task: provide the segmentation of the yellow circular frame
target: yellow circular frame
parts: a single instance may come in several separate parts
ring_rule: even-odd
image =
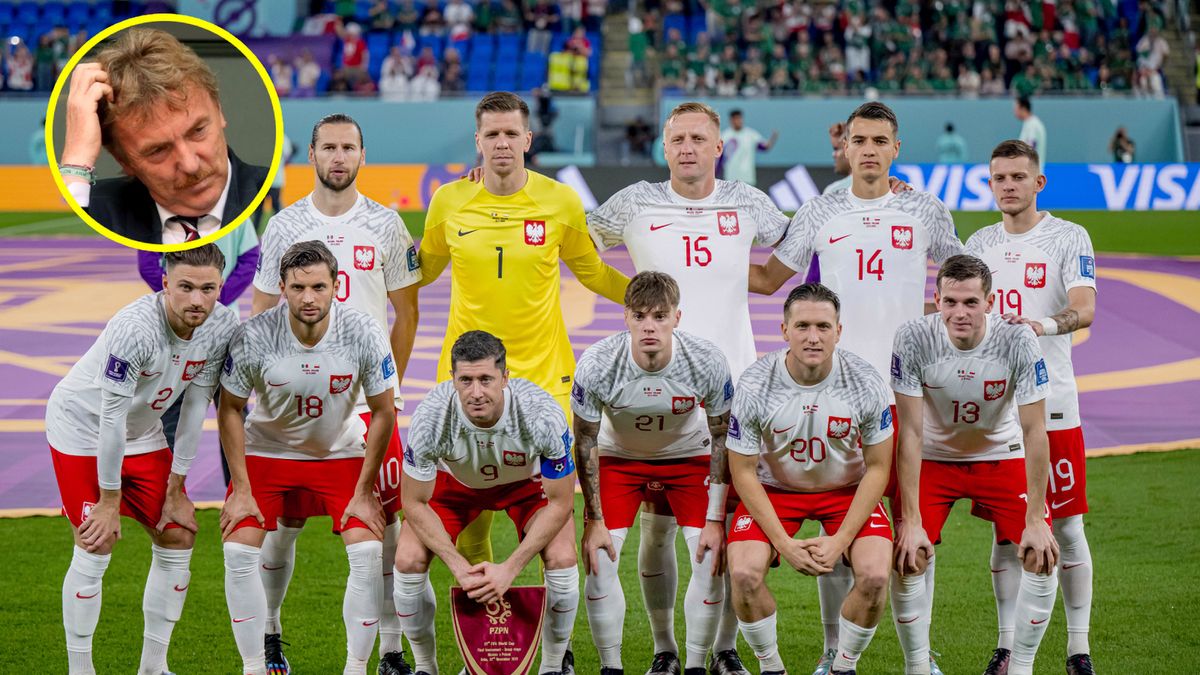
[[[92,228],[110,240],[128,247],[153,252],[169,252],[187,250],[205,244],[214,242],[247,220],[262,203],[271,187],[281,164],[280,157],[283,139],[283,119],[281,106],[270,76],[256,55],[239,39],[224,29],[200,18],[176,14],[152,14],[127,19],[105,29],[87,41],[71,58],[57,80],[50,97],[46,117],[51,123],[46,125],[45,140],[48,161],[57,187],[67,203],[78,216]],[[86,212],[69,193],[58,166],[53,136],[53,122],[59,97],[74,68],[99,42],[124,29],[143,24],[162,22],[181,23],[201,28],[215,34],[234,46],[243,54],[259,75],[270,98],[275,124],[275,142],[272,161],[265,181],[248,207],[216,232],[193,242],[174,244],[153,244],[139,241],[117,234],[99,223]]]

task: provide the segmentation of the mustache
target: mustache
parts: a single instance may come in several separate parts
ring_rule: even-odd
[[[201,182],[218,173],[218,168],[214,166],[206,166],[196,173],[186,175],[184,179],[176,182],[173,186],[175,190],[184,191],[191,189]]]

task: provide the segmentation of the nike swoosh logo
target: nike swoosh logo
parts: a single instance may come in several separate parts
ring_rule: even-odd
[[[186,585],[181,588],[177,585],[174,586],[174,590],[178,592],[183,592],[187,590],[190,586],[190,584]]]
[[[101,592],[99,591],[90,595],[83,595],[79,592],[76,593],[76,597],[79,599],[90,599],[95,597]]]
[[[664,576],[665,572],[661,572],[653,574],[647,574],[643,572],[641,575],[644,578],[652,578],[660,576]]]
[[[795,427],[797,425],[794,425],[781,429],[772,428],[773,433],[777,434],[781,434],[785,433]]]
[[[925,388],[930,389],[942,389],[946,387],[944,386],[937,386],[925,384],[923,382],[922,386]]]
[[[398,498],[394,496],[382,502],[382,505],[386,506],[387,505],[393,502]]]
[[[465,231],[459,228],[458,233],[459,237],[465,236],[478,231],[478,229],[476,229]]]
[[[706,599],[704,599],[702,604],[709,605],[716,605],[721,604],[722,600],[714,601],[710,601]]]
[[[282,565],[274,567],[269,566],[263,563],[262,568],[267,571],[274,571],[282,569],[287,565]]]
[[[1007,570],[1007,568],[1002,568],[1000,569],[991,569],[992,574],[993,573],[999,573],[1003,572]]]
[[[575,610],[572,608],[560,609],[556,607],[551,607],[552,611],[556,613],[563,614],[568,613]]]
[[[650,231],[656,231],[669,226],[674,223],[667,223],[665,224],[656,225],[652,224],[650,226]]]
[[[848,234],[837,237],[829,237],[829,244],[833,244],[852,235]]]
[[[1040,620],[1031,620],[1031,624],[1035,625],[1039,625],[1046,622],[1049,618],[1038,621]]]
[[[1065,564],[1061,567],[1064,571],[1067,570],[1084,565],[1087,563],[1080,562],[1082,563],[1069,564],[1071,565]]]
[[[235,618],[231,620],[234,623],[240,623],[248,621],[253,619],[257,617],[254,616],[240,619]]]
[[[596,597],[588,596],[586,597],[587,601],[593,602],[601,600],[608,597],[607,593],[605,596]]]
[[[408,618],[413,616],[417,613],[416,612],[407,614],[403,614],[398,612],[396,614],[398,618]]]
[[[909,624],[919,619],[921,617],[917,616],[907,620],[901,619],[897,619],[897,622],[901,624]]]
[[[1072,498],[1062,502],[1051,502],[1051,509],[1057,509],[1061,508],[1075,500]]]
[[[362,624],[365,627],[369,627],[374,625],[378,623],[380,619],[375,619],[377,620],[369,621],[363,621]]]
[[[283,385],[289,384],[290,380],[289,382],[280,383],[276,383],[268,381],[267,383],[269,386],[276,387],[285,386]]]
[[[140,374],[141,377],[152,377],[160,375],[162,371],[156,372],[151,372],[141,371]]]
[[[619,410],[626,409],[632,407],[633,403],[629,405],[620,406],[614,405],[609,405],[610,409],[615,410]]]

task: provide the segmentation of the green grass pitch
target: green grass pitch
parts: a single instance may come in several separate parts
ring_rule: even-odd
[[[1089,230],[1096,251],[1154,254],[1159,255],[1200,255],[1200,237],[1195,236],[1195,214],[1186,212],[1117,212],[1095,211],[1063,211],[1054,213],[1058,216],[1082,224]],[[0,214],[0,236],[32,236],[99,235],[70,213],[6,212]],[[955,212],[954,218],[963,241],[978,228],[999,221],[999,214],[995,212]],[[419,238],[426,214],[422,211],[402,212],[406,224],[415,238]]]
[[[1196,521],[1187,499],[1200,472],[1200,450],[1094,459],[1089,462],[1089,495],[1092,511],[1085,519],[1095,566],[1091,651],[1101,673],[1191,673],[1200,651],[1194,612],[1200,604]],[[64,519],[41,517],[0,521],[5,573],[0,578],[0,625],[8,626],[0,656],[0,673],[62,672],[65,664],[60,598],[62,578],[69,563],[71,539]],[[995,620],[988,568],[990,528],[960,504],[948,523],[938,555],[936,603],[932,642],[945,672],[956,675],[981,671],[995,643]],[[345,652],[340,610],[347,566],[340,540],[329,532],[327,519],[314,519],[298,542],[298,567],[284,606],[285,639],[293,644],[286,651],[297,674],[341,672]],[[171,648],[169,665],[178,673],[230,673],[240,667],[223,595],[223,571],[215,511],[200,512],[201,531],[193,560],[191,590]],[[124,535],[105,578],[103,611],[95,641],[95,661],[99,672],[135,672],[141,644],[141,595],[149,559],[148,539],[132,521],[124,520]],[[789,569],[776,569],[767,580],[779,602],[779,631],[782,653],[793,675],[809,672],[822,647],[814,581]],[[637,673],[649,666],[652,648],[636,575],[637,528],[626,543],[621,575],[628,602],[624,649],[626,672]],[[902,669],[902,657],[887,614],[861,664],[861,673],[896,673]],[[434,583],[438,596],[439,658],[443,673],[454,673],[460,665],[446,610],[450,574],[435,562]],[[1065,621],[1060,607],[1053,617],[1038,658],[1038,673],[1061,673],[1065,656]],[[579,674],[594,675],[600,670],[581,604],[573,640]],[[500,516],[494,532],[497,553],[505,556],[515,543],[511,522]],[[517,583],[537,584],[536,565],[531,565]],[[680,572],[679,610],[689,572],[685,563]],[[676,634],[683,643],[683,617],[677,610]],[[680,559],[687,555],[680,539]]]

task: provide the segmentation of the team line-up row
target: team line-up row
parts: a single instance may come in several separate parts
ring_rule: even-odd
[[[142,673],[164,673],[171,629],[181,616],[196,525],[183,487],[209,403],[218,390],[218,426],[231,482],[221,517],[231,627],[247,673],[288,672],[278,614],[291,572],[295,537],[307,516],[330,515],[346,544],[351,569],[344,604],[349,673],[361,673],[379,636],[382,674],[413,672],[400,650],[406,636],[416,672],[437,673],[430,560],[441,557],[471,599],[498,602],[533,555],[544,559],[547,596],[539,674],[573,672],[569,642],[580,595],[573,519],[574,485],[583,487],[585,604],[603,675],[622,673],[621,632],[626,607],[616,568],[627,532],[642,507],[642,545],[668,550],[678,524],[692,553],[683,659],[670,629],[674,590],[654,581],[657,570],[641,569],[656,644],[651,673],[745,673],[734,644],[739,629],[766,673],[783,672],[766,572],[777,556],[819,582],[826,644],[815,673],[852,673],[880,621],[889,588],[907,673],[940,672],[928,656],[934,549],[951,504],[965,497],[996,529],[992,561],[1000,620],[999,642],[986,673],[1029,673],[1061,579],[1068,616],[1068,673],[1092,673],[1087,639],[1092,567],[1081,525],[1086,506],[1082,436],[1070,357],[1070,332],[1091,324],[1096,266],[1086,231],[1035,207],[1042,186],[1036,150],[1019,141],[1002,142],[993,155],[991,185],[1004,219],[961,244],[947,209],[931,194],[889,189],[888,170],[899,149],[897,119],[884,104],[867,103],[850,114],[843,143],[852,184],[806,203],[789,222],[760,190],[713,178],[720,150],[719,117],[704,104],[684,103],[669,116],[663,135],[671,180],[629,186],[586,217],[572,189],[523,168],[522,151],[529,146],[528,108],[516,95],[496,92],[480,100],[476,115],[480,178],[445,184],[432,199],[419,251],[395,213],[358,193],[354,182],[365,158],[362,129],[346,115],[319,120],[308,153],[316,175],[313,193],[274,215],[264,234],[250,322],[218,304],[225,258],[215,244],[164,256],[163,289],[123,308],[53,393],[47,407],[47,435],[76,547],[62,595],[70,672],[91,673],[91,639],[98,622],[100,584],[124,514],[150,530],[155,550],[146,592]],[[415,335],[417,291],[450,266],[454,286],[438,384],[413,412],[405,450],[395,429],[399,387]],[[559,260],[589,289],[624,305],[627,329],[590,347],[575,365],[559,305]],[[781,326],[786,347],[756,360],[746,292],[774,293],[799,270],[810,277],[786,299]],[[487,532],[494,510],[506,510],[524,535],[507,561],[493,563]],[[632,281],[600,260],[597,250],[625,244],[639,273]],[[925,279],[928,259],[940,265],[934,306],[926,316]],[[793,539],[805,519],[821,521],[821,537]],[[749,264],[755,242],[776,248],[765,265]]]

